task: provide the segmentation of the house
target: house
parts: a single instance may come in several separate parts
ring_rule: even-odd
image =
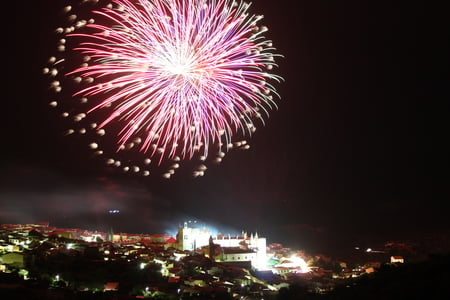
[[[24,254],[22,253],[13,252],[5,254],[1,257],[3,264],[8,265],[19,268],[23,268],[24,266]]]
[[[390,261],[392,264],[399,263],[404,263],[404,258],[401,256],[391,256]]]
[[[50,232],[47,232],[48,237],[53,236],[60,238],[62,238],[73,239],[73,235],[72,232],[65,230],[54,230]]]

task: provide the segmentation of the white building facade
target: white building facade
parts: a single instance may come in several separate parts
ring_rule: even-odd
[[[243,231],[242,236],[233,237],[229,236],[219,235],[212,240],[215,245],[218,245],[222,248],[238,248],[247,249],[251,251],[237,255],[237,252],[233,255],[224,254],[225,261],[251,261],[253,267],[260,269],[266,269],[267,261],[266,242],[266,238],[259,237],[257,233],[253,236],[253,234],[249,237]],[[211,232],[205,228],[192,228],[185,222],[183,227],[179,227],[177,236],[178,248],[181,250],[194,251],[199,248],[209,245],[209,240],[211,236]]]

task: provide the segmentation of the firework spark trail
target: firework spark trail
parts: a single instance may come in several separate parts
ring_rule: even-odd
[[[141,143],[138,150],[152,157],[159,155],[159,163],[165,159],[192,159],[198,152],[204,161],[213,145],[218,145],[218,153],[222,153],[223,144],[229,145],[236,134],[251,135],[255,128],[253,119],[262,119],[261,111],[268,116],[268,110],[275,106],[272,94],[278,96],[274,87],[267,81],[280,81],[281,77],[268,73],[275,65],[272,43],[262,35],[268,28],[256,26],[263,17],[248,14],[249,3],[227,0],[114,0],[108,5],[92,12],[104,22],[80,20],[74,30],[62,30],[66,39],[76,39],[80,41],[69,55],[81,54],[87,61],[65,74],[66,78],[72,78],[88,84],[79,88],[72,96],[96,100],[82,117],[107,108],[111,108],[95,130],[107,130],[111,124],[121,124],[116,136],[118,151],[123,150],[128,143],[138,138]]]

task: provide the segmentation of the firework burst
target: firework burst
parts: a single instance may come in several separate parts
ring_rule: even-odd
[[[252,134],[256,129],[255,120],[262,120],[274,106],[273,96],[279,97],[270,81],[280,81],[280,77],[270,73],[275,65],[272,42],[263,37],[268,28],[257,24],[263,17],[249,14],[249,3],[227,0],[114,0],[109,3],[92,0],[83,0],[76,6],[65,6],[64,13],[67,25],[56,29],[59,39],[57,47],[58,55],[51,57],[44,71],[52,80],[50,87],[59,97],[49,103],[54,107],[69,107],[61,114],[78,125],[67,130],[66,134],[94,132],[94,139],[88,146],[109,165],[146,176],[150,175],[150,164],[158,168],[165,164],[163,176],[168,179],[179,166],[179,162],[185,160],[201,160],[200,165],[194,170],[194,176],[202,176],[206,170],[206,159],[220,162],[227,151],[233,148],[248,149],[249,145],[243,138]],[[133,155],[122,153],[134,151]]]

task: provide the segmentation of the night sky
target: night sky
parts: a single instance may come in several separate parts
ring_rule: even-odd
[[[448,101],[448,47],[438,29],[449,25],[437,16],[431,25],[435,30],[425,29],[425,12],[419,7],[386,4],[376,1],[278,1],[254,0],[251,12],[264,14],[264,24],[269,27],[268,37],[284,58],[276,60],[280,66],[276,71],[286,82],[275,86],[283,99],[278,101],[279,109],[272,111],[266,126],[260,126],[250,141],[251,149],[247,151],[232,151],[219,166],[210,168],[203,178],[175,177],[171,179],[136,177],[107,169],[99,160],[92,158],[85,144],[63,137],[63,128],[58,117],[48,106],[47,82],[40,72],[48,57],[52,55],[56,39],[53,35],[58,10],[63,7],[63,1],[11,1],[4,11],[3,54],[3,77],[6,82],[2,99],[0,178],[0,223],[15,223],[47,221],[56,226],[135,232],[150,233],[172,232],[184,220],[195,219],[213,225],[223,232],[256,231],[270,241],[312,251],[332,252],[337,249],[350,248],[363,241],[413,237],[430,232],[449,232],[450,221],[443,205],[449,198],[438,195],[433,185],[434,168],[448,169],[448,153],[442,155],[432,136],[437,134],[443,140],[449,135],[441,129],[444,123],[439,117],[431,117],[430,102]],[[119,215],[107,214],[108,209],[120,209]]]

